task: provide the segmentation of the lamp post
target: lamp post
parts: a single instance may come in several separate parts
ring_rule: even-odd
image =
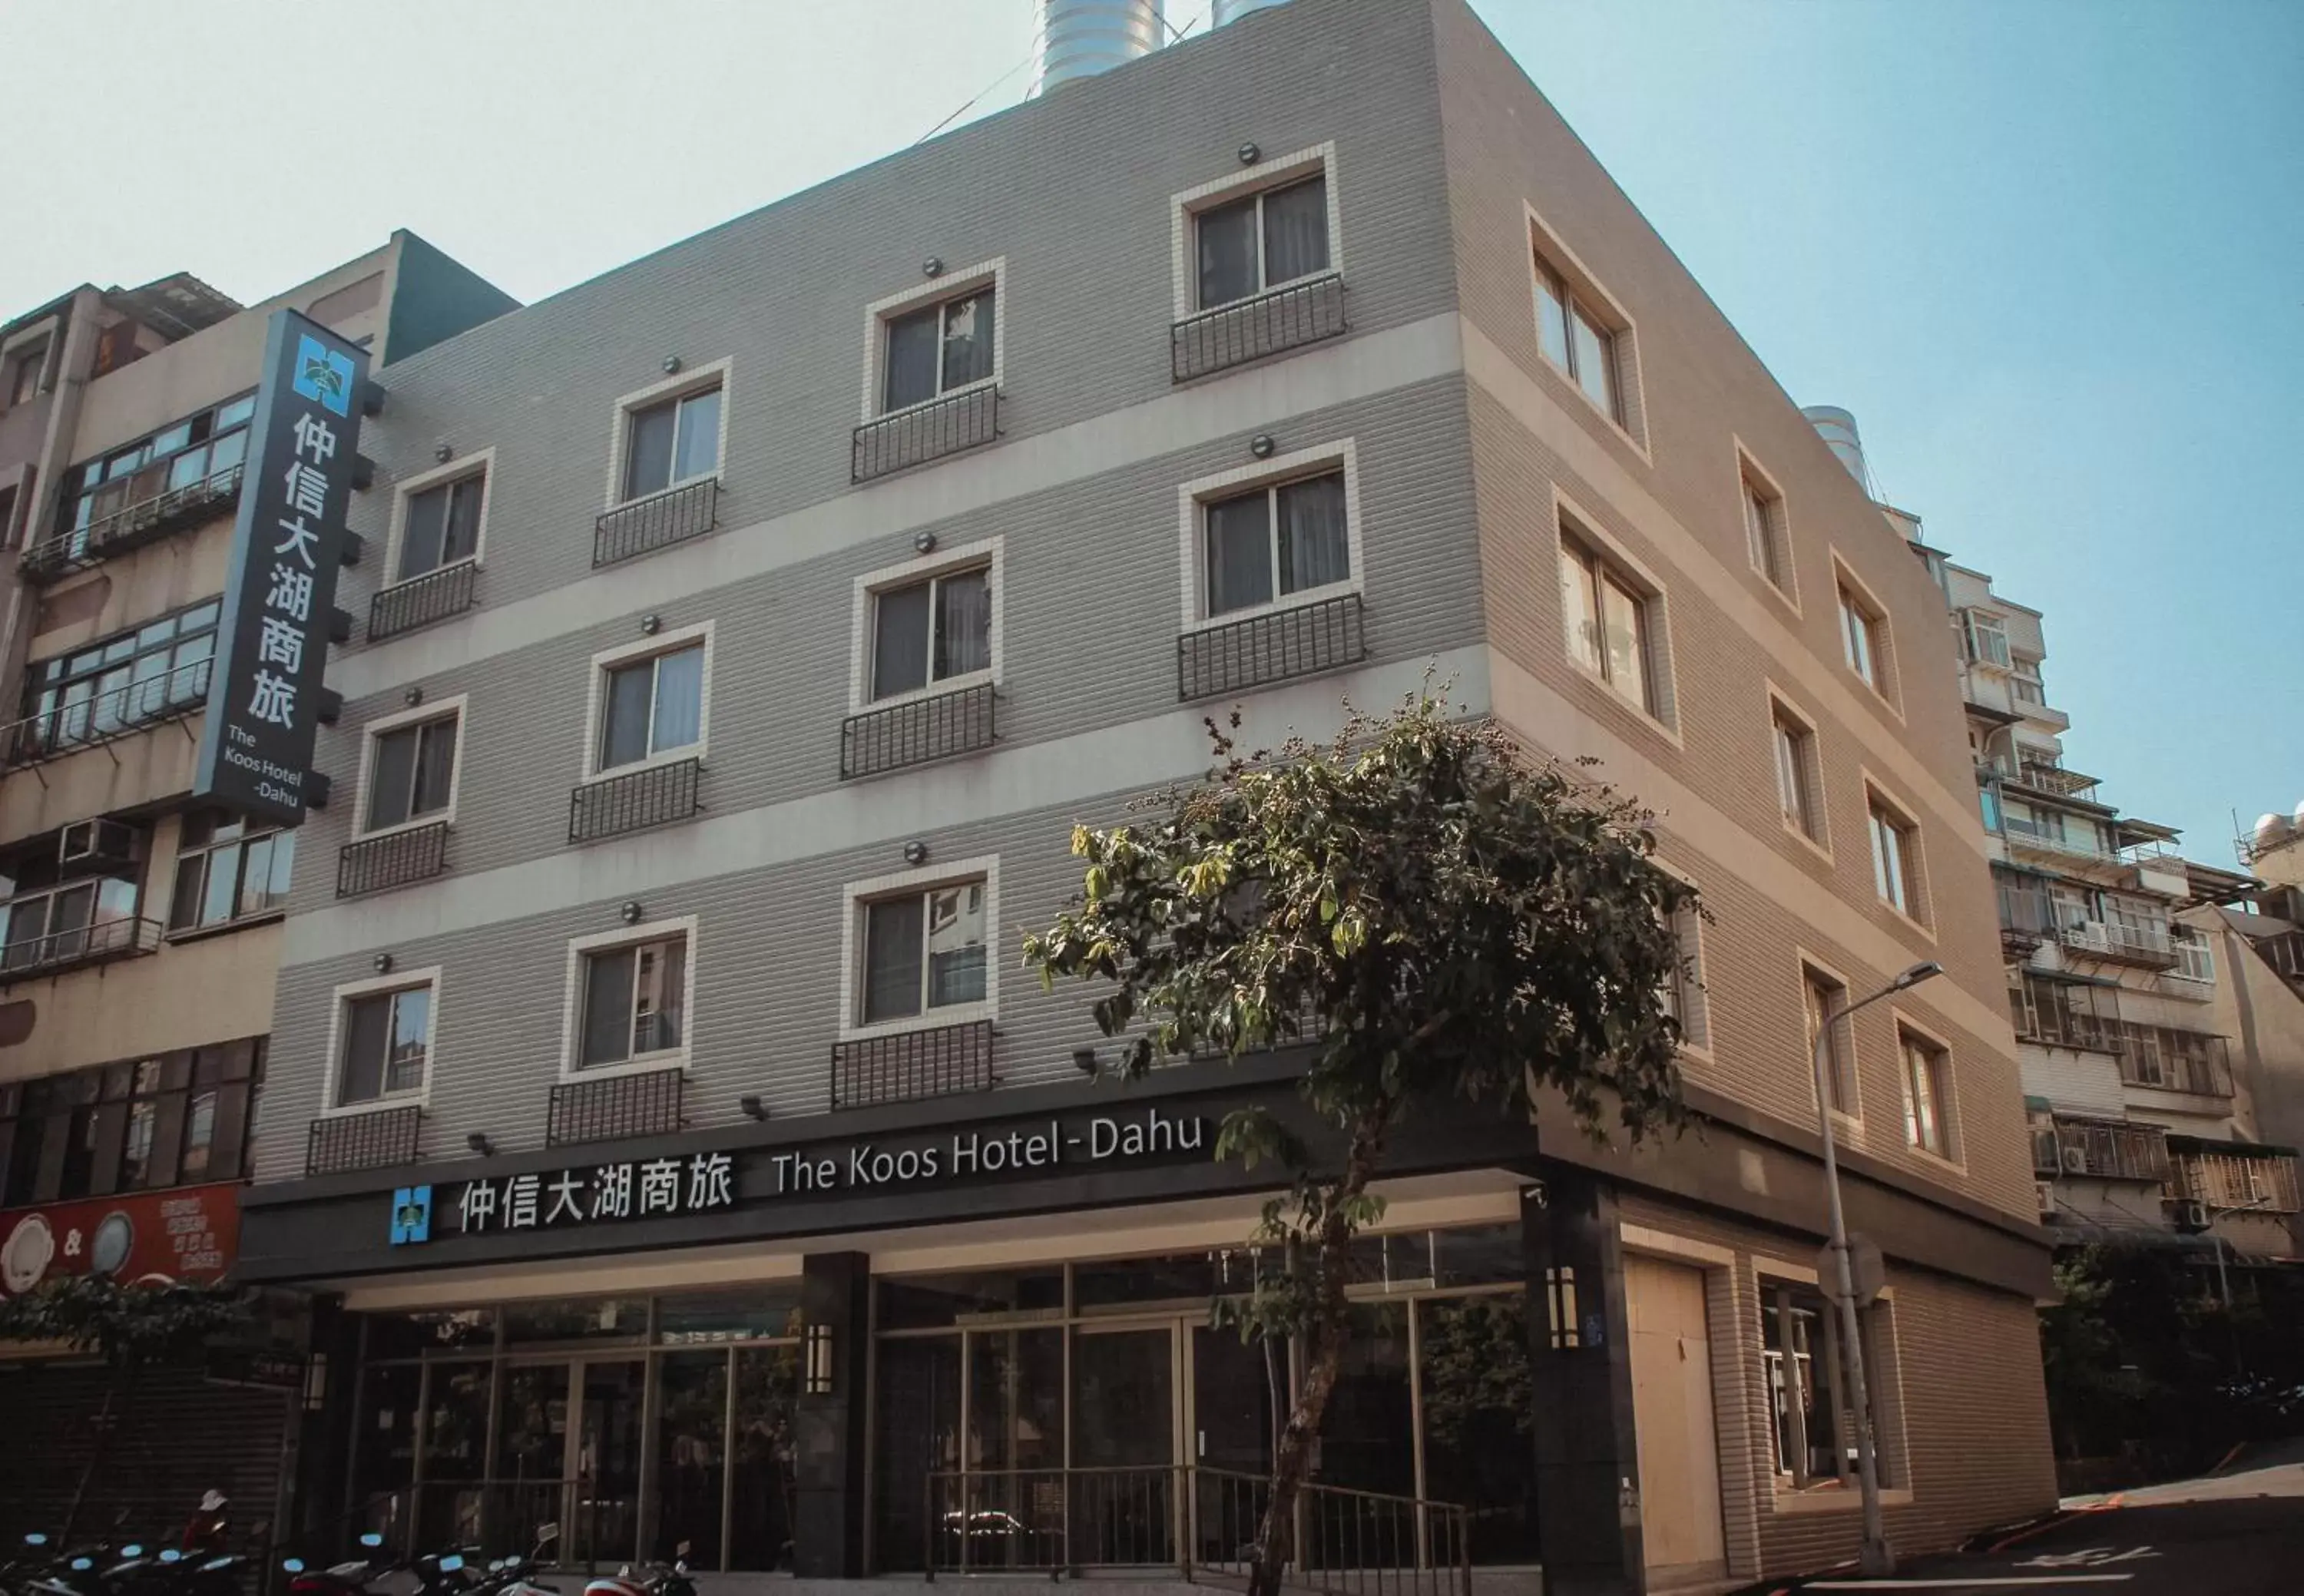
[[[1865,1363],[1840,1185],[1831,1099],[1825,1065],[1835,1025],[1866,1006],[1905,990],[1942,973],[1941,965],[1929,962],[1912,965],[1881,989],[1827,1014],[1814,1040],[1811,1063],[1819,1115],[1829,1219],[1829,1246],[1834,1258],[1844,1371],[1856,1424],[1863,1536],[1859,1566],[1867,1577],[1881,1577],[1893,1573],[1893,1558],[1886,1540]]]

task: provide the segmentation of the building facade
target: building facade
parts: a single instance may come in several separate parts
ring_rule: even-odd
[[[1588,1145],[1562,1115],[1427,1124],[1402,1147],[1354,1310],[1362,1330],[1322,1440],[1322,1482],[1470,1508],[1400,1554],[1549,1573],[1556,1590],[1637,1590],[1816,1566],[1855,1546],[1852,1430],[1815,1264],[1824,1224],[1810,1021],[1925,959],[1947,974],[1834,1031],[1830,1085],[1855,1221],[1887,1254],[1887,1291],[1866,1311],[1893,1536],[1916,1549],[2046,1506],[2054,1495],[2032,1312],[2048,1286],[1962,712],[1937,590],[1698,287],[1459,0],[1294,0],[771,206],[396,364],[345,602],[368,621],[330,670],[344,707],[321,752],[343,796],[306,827],[287,906],[242,1275],[316,1292],[330,1394],[307,1430],[305,1521],[516,1541],[548,1519],[579,1551],[688,1555],[722,1573],[1206,1562],[1234,1557],[1289,1370],[1207,1329],[1208,1298],[1243,1276],[1260,1184],[1208,1151],[1228,1106],[1289,1096],[1286,1056],[1167,1068],[1125,1091],[1097,1079],[1088,994],[1021,981],[1015,944],[1075,889],[1067,836],[1207,767],[1206,718],[1236,703],[1258,744],[1445,681],[1455,701],[1638,796],[1715,918],[1688,929],[1687,1085],[1706,1132],[1636,1156]]]

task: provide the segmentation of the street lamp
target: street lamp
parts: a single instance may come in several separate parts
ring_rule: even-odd
[[[1893,1573],[1893,1558],[1886,1540],[1863,1350],[1839,1179],[1831,1097],[1827,1085],[1825,1060],[1834,1026],[1860,1009],[1916,986],[1944,972],[1939,964],[1926,962],[1910,966],[1882,989],[1829,1013],[1818,1029],[1812,1050],[1812,1070],[1819,1115],[1829,1219],[1829,1245],[1837,1281],[1836,1299],[1841,1317],[1842,1356],[1857,1432],[1863,1537],[1859,1562],[1861,1574],[1872,1578]]]

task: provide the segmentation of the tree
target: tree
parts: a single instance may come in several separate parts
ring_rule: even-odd
[[[1238,1055],[1300,1041],[1312,1044],[1298,1090],[1324,1144],[1317,1149],[1263,1106],[1229,1114],[1216,1138],[1216,1157],[1286,1169],[1288,1190],[1265,1204],[1257,1239],[1273,1256],[1249,1294],[1217,1304],[1249,1339],[1301,1346],[1306,1376],[1278,1436],[1250,1592],[1275,1593],[1291,1557],[1293,1512],[1344,1349],[1350,1243],[1383,1211],[1372,1192],[1395,1129],[1412,1114],[1461,1098],[1525,1119],[1542,1089],[1556,1091],[1586,1133],[1605,1139],[1611,1124],[1633,1142],[1682,1122],[1675,995],[1689,976],[1673,924],[1698,906],[1694,889],[1655,864],[1647,812],[1556,764],[1533,761],[1496,726],[1458,719],[1444,698],[1426,692],[1382,717],[1351,713],[1331,745],[1292,740],[1275,754],[1238,752],[1239,714],[1209,730],[1219,763],[1202,782],[1147,801],[1144,823],[1073,831],[1072,853],[1085,862],[1081,896],[1046,932],[1026,937],[1022,958],[1049,985],[1063,976],[1109,984],[1094,1014],[1105,1035],[1128,1038],[1117,1070],[1132,1079],[1174,1057]]]
[[[50,1278],[33,1292],[0,1298],[0,1341],[62,1342],[73,1351],[99,1355],[112,1371],[103,1404],[96,1418],[93,1446],[67,1509],[58,1541],[68,1540],[92,1481],[104,1461],[113,1430],[115,1408],[123,1421],[131,1405],[138,1372],[147,1365],[181,1361],[198,1353],[212,1336],[247,1324],[251,1313],[243,1293],[233,1286],[179,1282],[151,1286],[123,1284],[105,1276],[64,1275]]]

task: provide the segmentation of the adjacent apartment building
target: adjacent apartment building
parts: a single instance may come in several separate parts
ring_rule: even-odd
[[[1851,1215],[1887,1254],[1887,1288],[1864,1311],[1893,1537],[1916,1549],[2048,1505],[2054,1497],[2033,1308],[2049,1287],[1964,715],[1939,591],[1733,329],[1461,0],[1294,0],[850,174],[395,362],[362,446],[377,462],[323,755],[339,798],[305,828],[287,899],[241,1275],[321,1294],[315,1343],[332,1372],[304,1444],[305,1519],[512,1542],[548,1521],[579,1555],[687,1554],[700,1569],[809,1574],[1232,1560],[1290,1371],[1207,1324],[1208,1298],[1243,1275],[1261,1182],[1209,1157],[1226,1108],[1290,1090],[1287,1055],[1171,1067],[1126,1091],[1100,1079],[1088,994],[1021,981],[1016,946],[1077,887],[1067,836],[1207,765],[1204,719],[1238,705],[1255,743],[1444,682],[1458,702],[1652,805],[1665,861],[1700,884],[1715,918],[1687,927],[1687,1086],[1705,1131],[1638,1156],[1588,1145],[1563,1116],[1429,1122],[1402,1148],[1353,1305],[1361,1333],[1320,1448],[1324,1484],[1470,1508],[1376,1555],[1550,1572],[1555,1590],[1630,1591],[1817,1566],[1856,1546],[1853,1427],[1816,1264],[1825,1224],[1810,1043],[1824,1023]],[[1842,1024],[1836,1008],[1927,959],[1947,973]]]
[[[262,304],[246,308],[184,274],[131,290],[80,287],[0,330],[0,481],[7,709],[0,738],[0,1292],[21,1293],[60,1273],[213,1280],[234,1266],[241,1185],[252,1171],[285,908],[297,870],[298,837],[192,802],[193,763],[214,671],[220,599],[269,314],[288,305],[367,345],[379,365],[505,309],[512,302],[415,236],[399,233],[384,246]],[[113,1501],[174,1516],[212,1486],[268,1513],[280,1473],[285,1399],[183,1380],[153,1394],[148,1424],[119,1438],[99,1484]],[[0,1468],[0,1520],[54,1530],[103,1405],[101,1373],[36,1358],[0,1371],[0,1399],[14,1439]]]

